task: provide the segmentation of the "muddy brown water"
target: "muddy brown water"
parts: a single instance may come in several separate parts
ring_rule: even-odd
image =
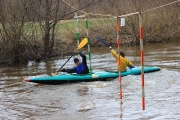
[[[141,87],[141,75],[131,75],[123,77],[122,87],[123,93],[122,103],[119,97],[119,83],[117,79],[109,81],[83,82],[79,83],[55,85],[48,85],[33,83],[28,83],[23,80],[24,77],[44,76],[49,75],[57,70],[68,58],[56,58],[38,63],[30,62],[26,65],[10,67],[0,67],[0,119],[3,120],[175,120],[180,119],[180,46],[180,42],[175,43],[166,43],[150,44],[144,45],[144,52],[145,66],[157,66],[161,67],[161,71],[145,74],[145,110],[142,110],[141,101],[142,88]],[[99,48],[91,48],[91,59],[93,71],[106,70],[115,70],[115,61],[107,47],[103,47]],[[135,46],[133,47],[122,47],[127,57],[133,62],[135,66],[140,66],[139,46]],[[69,67],[73,65],[73,60],[71,59],[66,65],[65,67]],[[87,52],[85,47],[83,51]]]

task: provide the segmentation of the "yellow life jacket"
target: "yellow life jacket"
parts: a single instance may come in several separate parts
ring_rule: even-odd
[[[125,57],[120,56],[120,67],[118,61],[119,56],[114,49],[111,49],[111,53],[116,60],[117,64],[117,71],[123,72],[127,70],[126,68],[129,67],[133,66],[133,65],[128,58],[123,58]]]

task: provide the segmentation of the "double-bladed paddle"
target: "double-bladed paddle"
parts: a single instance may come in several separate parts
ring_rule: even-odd
[[[99,36],[97,36],[98,39],[108,47],[110,46]]]
[[[79,44],[77,49],[74,51],[78,51],[79,50],[87,44],[88,40],[87,38],[84,38]],[[67,60],[60,68],[61,70],[63,67],[70,59],[74,54],[72,54]],[[53,76],[57,75],[59,68],[53,75],[55,75]]]

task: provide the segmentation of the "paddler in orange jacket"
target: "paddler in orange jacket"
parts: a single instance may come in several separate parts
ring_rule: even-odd
[[[120,72],[118,71],[123,72],[127,70],[127,67],[132,68],[134,68],[133,64],[131,62],[128,58],[125,58],[124,53],[123,51],[120,51],[120,67],[118,64],[118,60],[119,56],[115,50],[111,48],[113,47],[110,46],[109,47],[111,51],[111,53],[116,60],[117,64],[117,71]]]

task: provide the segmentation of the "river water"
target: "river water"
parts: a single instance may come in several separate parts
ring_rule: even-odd
[[[144,52],[145,66],[156,66],[161,67],[160,71],[145,74],[145,110],[142,110],[141,99],[142,94],[141,79],[141,75],[130,75],[122,78],[123,82],[122,83],[123,96],[122,101],[119,97],[119,81],[116,79],[109,81],[83,82],[79,83],[55,85],[48,85],[25,82],[23,78],[27,77],[44,76],[49,75],[57,70],[67,59],[66,57],[62,58],[56,58],[38,63],[30,62],[26,65],[10,67],[0,67],[0,119],[3,120],[176,120],[180,119],[180,78],[179,80],[180,72],[180,42],[168,43],[148,44],[144,45]],[[91,48],[91,59],[93,71],[106,70],[115,70],[116,66],[115,61],[107,47],[102,47],[100,48]],[[134,46],[132,47],[121,47],[125,52],[127,57],[132,61],[135,66],[140,66],[140,61],[139,52],[140,54],[139,46]],[[73,60],[70,60],[65,67],[69,67],[73,65]],[[82,51],[87,53],[86,46]]]

